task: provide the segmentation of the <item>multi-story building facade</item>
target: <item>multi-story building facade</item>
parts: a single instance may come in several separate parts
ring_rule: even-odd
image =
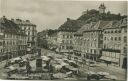
[[[12,21],[14,21],[18,26],[22,28],[22,29],[27,35],[27,49],[28,53],[34,53],[35,51],[36,46],[37,42],[37,34],[36,25],[31,23],[29,20],[23,21],[25,20],[18,19],[14,20],[13,18]]]
[[[103,59],[108,63],[114,66],[118,67],[122,67],[126,66],[126,64],[122,65],[124,64],[122,63],[126,63],[126,57],[127,50],[127,46],[126,41],[127,43],[127,38],[126,34],[127,32],[127,28],[126,23],[127,25],[126,21],[127,22],[126,20],[123,20],[119,21],[112,21],[107,25],[103,28],[105,28],[103,32],[103,46],[102,55],[101,59]],[[124,60],[125,62],[123,62]]]
[[[84,44],[83,42],[84,46],[83,49],[83,53],[87,55],[84,55],[86,58],[91,59],[96,61],[101,55],[101,51],[103,43],[102,37],[103,39],[102,31],[102,27],[106,25],[108,22],[109,21],[99,21],[97,22],[91,22],[89,26],[84,26],[86,27],[84,33],[83,31],[83,36]]]
[[[62,25],[61,26],[58,30],[57,36],[58,38],[57,37],[58,45],[58,51],[61,52],[71,52],[69,53],[73,52],[73,42],[74,34],[83,24],[83,22],[82,21],[72,20],[68,18],[67,17],[67,21]]]
[[[58,33],[58,39],[57,40],[59,44],[58,43],[59,47],[58,45],[59,49],[59,52],[72,52],[73,50],[73,45],[72,47],[73,43],[73,36],[74,32],[67,32],[63,31],[65,32],[61,31],[59,32]]]
[[[121,50],[120,63],[120,67],[125,68],[126,70],[127,66],[127,29],[128,31],[127,26],[127,18],[124,19],[120,21],[121,35],[121,40],[122,38],[121,43]]]
[[[27,35],[23,32],[21,28],[12,21],[8,19],[4,16],[0,19],[0,27],[1,31],[2,39],[0,39],[1,43],[1,47],[0,45],[1,49],[0,47],[2,59],[0,60],[3,60],[15,57],[24,55],[26,54],[27,46],[27,42],[26,38],[27,40]]]
[[[56,31],[51,34],[47,36],[47,43],[49,44],[47,44],[49,48],[49,49],[56,50],[57,46],[57,31]]]
[[[83,34],[77,32],[77,33],[74,34],[74,38],[73,47],[74,48],[72,57],[73,59],[74,60],[80,62],[82,62],[83,57],[82,59],[83,55],[82,52],[83,54],[82,50],[83,52]]]
[[[2,56],[3,56],[3,38],[4,38],[4,33],[3,33],[4,29],[0,22],[0,61],[2,60]],[[1,21],[0,21],[1,22]]]

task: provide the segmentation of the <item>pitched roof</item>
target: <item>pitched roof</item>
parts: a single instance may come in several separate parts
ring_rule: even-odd
[[[109,21],[109,22],[105,27],[104,25],[104,29],[109,28],[115,28],[119,27],[119,21],[115,20],[117,21]]]
[[[82,26],[76,33],[77,34],[82,34],[84,30],[85,32],[90,26],[90,24],[86,24]]]
[[[84,28],[83,32],[86,31],[95,30],[95,27],[94,26],[98,23],[96,22],[92,22],[83,26]]]
[[[57,29],[60,31],[72,31],[76,32],[77,30],[81,28],[81,27],[84,23],[84,21],[76,20],[66,19],[68,20]]]
[[[0,29],[1,27],[4,31],[4,33],[18,34],[25,35],[25,33],[23,33],[23,32],[19,26],[12,21],[7,19],[8,18],[3,17],[1,18],[0,19]]]
[[[33,24],[28,20],[25,21],[20,19],[14,19],[16,20],[12,20],[17,24],[28,25],[35,25]]]
[[[110,21],[101,21],[101,20],[97,22],[93,27],[95,30],[99,29],[103,29],[105,25],[106,26]]]
[[[104,28],[104,26],[105,26],[111,21],[100,21],[102,20],[95,22],[88,23],[90,24],[85,24],[85,25],[80,28],[82,29],[79,29],[77,33],[79,34],[85,31],[86,31],[99,30]]]

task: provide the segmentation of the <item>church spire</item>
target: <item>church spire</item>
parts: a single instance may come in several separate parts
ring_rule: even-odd
[[[105,7],[104,3],[101,3],[99,7],[99,13],[105,13],[105,11],[106,7]]]

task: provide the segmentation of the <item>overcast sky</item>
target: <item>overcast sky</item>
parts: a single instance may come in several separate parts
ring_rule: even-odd
[[[49,29],[49,28],[53,29],[57,28],[66,21],[66,18],[70,18],[75,19],[79,17],[84,10],[91,9],[98,9],[99,5],[102,3],[104,3],[106,6],[106,11],[111,11],[111,13],[120,13],[124,15],[127,11],[126,7],[127,3],[126,2],[116,1],[111,2],[105,1],[104,2],[98,1],[79,1],[55,1],[33,0],[0,0],[0,16],[2,16],[4,15],[9,18],[13,18],[28,19],[33,23],[37,25],[37,30],[40,31],[44,30],[45,29]]]

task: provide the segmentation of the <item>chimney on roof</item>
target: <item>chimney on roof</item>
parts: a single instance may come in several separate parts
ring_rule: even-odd
[[[71,20],[69,19],[71,18],[67,18],[67,21]]]
[[[19,21],[19,19],[16,19],[16,21]]]
[[[20,22],[23,22],[21,21],[23,20],[19,19]]]
[[[88,10],[89,12],[88,8],[87,10],[82,12],[82,15],[87,14],[88,14]]]
[[[3,16],[3,19],[6,19],[6,16]]]
[[[30,22],[30,20],[26,20],[26,22]]]
[[[19,19],[16,19],[16,21],[21,22],[23,20]]]
[[[11,20],[12,21],[14,21],[13,17]]]
[[[5,16],[2,17],[5,18]]]

